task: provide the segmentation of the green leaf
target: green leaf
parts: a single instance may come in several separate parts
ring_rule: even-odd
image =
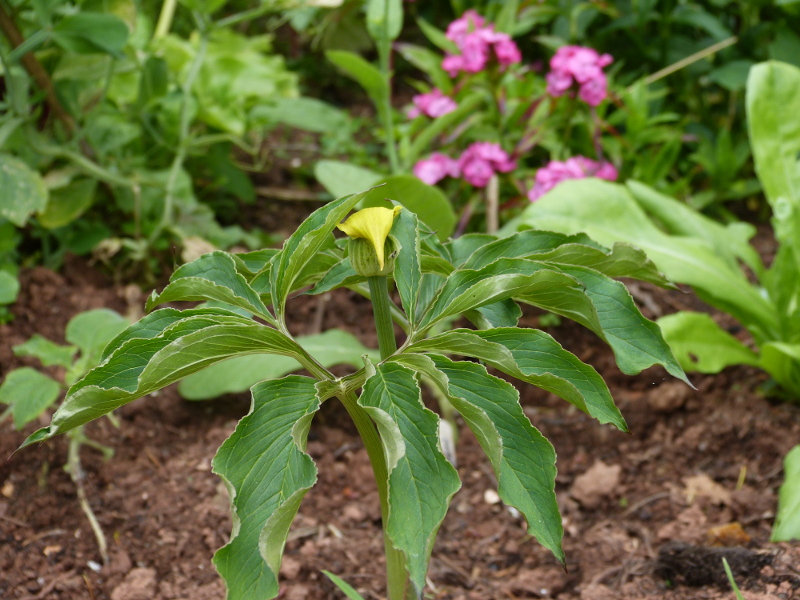
[[[54,415],[50,426],[32,435],[24,445],[46,439],[95,419],[117,408],[217,362],[237,356],[258,353],[269,353],[292,356],[310,365],[310,360],[304,350],[291,339],[274,329],[225,311],[207,309],[183,312],[189,314],[177,319],[173,308],[152,313],[150,320],[136,324],[112,341],[105,351],[111,353],[105,361],[70,388],[64,401]],[[161,331],[153,335],[160,326]]]
[[[784,482],[780,487],[776,519],[770,541],[775,542],[788,542],[794,540],[800,540],[800,444],[788,452],[784,459]]]
[[[44,210],[48,201],[48,190],[41,176],[25,163],[11,155],[0,153],[0,198],[0,218],[6,219],[19,227],[25,226],[30,215]]]
[[[125,330],[129,324],[125,318],[112,310],[106,309],[94,309],[79,314],[71,319],[67,325],[65,332],[66,340],[80,349],[81,355],[78,361],[68,370],[64,380],[69,385],[91,368],[97,365],[101,358],[106,345]]]
[[[522,315],[522,311],[516,302],[510,299],[504,300],[483,306],[473,311],[464,312],[464,316],[474,324],[479,329],[490,329],[500,327],[515,327],[518,323]]]
[[[91,205],[94,200],[98,180],[85,178],[76,180],[64,187],[50,191],[50,198],[45,210],[38,217],[40,224],[47,229],[53,229],[70,224],[84,213]]]
[[[559,265],[569,265],[589,267],[610,277],[630,277],[667,287],[674,287],[659,271],[641,250],[628,244],[617,243],[609,250],[597,244],[582,234],[568,236],[560,233],[536,230],[524,230],[509,237],[503,238],[479,247],[472,253],[464,264],[462,268],[475,269],[483,267],[500,258],[524,258]]]
[[[712,244],[721,258],[728,261],[732,268],[736,268],[739,259],[750,267],[759,277],[763,274],[764,266],[758,253],[748,242],[756,232],[755,227],[747,223],[735,222],[723,225],[705,216],[687,205],[638,182],[630,180],[625,185],[642,208],[664,225],[669,233],[674,235],[692,237],[705,240]]]
[[[64,346],[57,344],[35,333],[32,337],[22,344],[13,347],[13,351],[16,356],[25,357],[35,357],[41,361],[42,365],[47,366],[51,366],[56,365],[64,367],[68,367],[72,364],[74,355],[77,349],[73,346]]]
[[[64,17],[55,25],[51,34],[53,41],[66,50],[80,54],[105,53],[114,56],[120,56],[128,38],[129,30],[124,21],[115,15],[89,12],[84,11]]]
[[[181,395],[187,400],[205,400],[229,393],[238,393],[246,390],[256,383],[268,379],[275,379],[302,368],[295,358],[287,356],[256,354],[234,358],[210,366],[202,371],[188,376],[181,381],[178,388]],[[335,328],[320,334],[296,337],[296,341],[325,368],[340,364],[346,364],[358,369],[363,366],[363,356],[367,355],[373,361],[379,361],[379,354],[374,350],[366,347],[350,333]]]
[[[332,63],[346,75],[354,80],[363,88],[374,104],[380,115],[383,111],[385,102],[389,95],[389,82],[379,69],[357,54],[349,51],[339,50],[330,50],[325,53],[328,60]]]
[[[294,284],[307,264],[313,260],[315,256],[326,243],[330,243],[331,233],[336,226],[347,214],[369,191],[347,196],[331,202],[311,214],[285,242],[282,249],[271,261],[271,287],[276,315],[282,320],[286,299]]]
[[[279,593],[278,576],[282,555],[290,525],[305,494],[315,484],[317,471],[312,460],[305,452],[309,424],[320,405],[313,379],[296,376],[290,376],[279,380],[267,381],[254,386],[251,411],[239,423],[233,434],[222,444],[213,460],[213,471],[222,477],[231,493],[233,528],[230,542],[214,554],[213,563],[226,583],[229,600],[242,600],[275,598]]]
[[[675,282],[691,285],[709,303],[730,313],[748,327],[762,332],[765,337],[777,338],[778,326],[773,307],[746,278],[740,269],[732,267],[707,240],[668,235],[654,225],[625,186],[593,179],[585,179],[564,182],[525,209],[519,219],[508,224],[504,229],[505,234],[513,232],[519,225],[571,234],[584,232],[602,245],[610,246],[617,242],[625,242],[641,248],[667,278]]]
[[[448,398],[473,432],[490,460],[499,484],[498,493],[503,502],[518,509],[526,518],[529,532],[563,564],[565,559],[561,544],[563,530],[555,494],[556,456],[553,447],[529,421],[519,403],[519,393],[511,384],[488,374],[484,366],[470,362],[455,362],[438,355],[431,356],[400,354],[391,358],[427,375]]]
[[[350,600],[364,600],[364,598],[351,586],[339,577],[328,571],[322,569],[322,571],[345,595]]]
[[[318,182],[333,196],[337,198],[350,194],[357,193],[376,185],[384,176],[369,169],[346,162],[335,160],[319,160],[314,167],[314,175]]]
[[[402,210],[394,222],[391,234],[399,244],[400,250],[395,263],[395,269],[393,274],[403,308],[412,326],[416,324],[417,304],[419,299],[422,280],[421,259],[420,261],[421,246],[418,216],[408,210]]]
[[[746,98],[747,120],[755,168],[767,199],[773,210],[773,223],[776,239],[794,249],[796,261],[800,262],[800,69],[789,64],[771,61],[755,65],[749,73]]]
[[[767,342],[760,347],[761,355],[761,367],[770,374],[781,387],[796,397],[800,392],[800,344],[791,344],[779,342]]]
[[[24,367],[9,372],[0,388],[0,403],[10,405],[14,423],[16,429],[21,430],[25,425],[34,420],[45,410],[55,402],[60,393],[61,387],[57,382],[32,368]]]
[[[653,365],[661,365],[673,376],[691,385],[656,324],[643,317],[633,301],[626,287],[621,283],[591,269],[580,267],[563,267],[564,272],[580,281],[585,287],[585,292],[595,306],[602,330],[598,333],[612,348],[617,364],[622,372],[629,375],[636,374]]]
[[[558,281],[562,281],[564,276],[540,263],[519,259],[501,259],[479,270],[456,270],[445,281],[435,299],[419,323],[419,331],[424,331],[446,318],[502,300],[529,292],[538,288],[549,289]]]
[[[665,338],[684,370],[705,373],[718,373],[730,365],[745,364],[759,366],[758,355],[720,327],[708,314],[683,311],[656,320]]]
[[[441,66],[442,58],[441,54],[435,52],[425,47],[407,43],[396,43],[395,47],[400,54],[411,64],[425,73],[431,80],[434,86],[442,91],[445,95],[449,95],[452,90],[452,80]]]
[[[454,42],[447,38],[444,32],[432,25],[422,18],[418,18],[417,23],[423,33],[431,43],[446,52],[453,54],[459,54],[460,50]]]
[[[276,98],[269,103],[255,108],[251,117],[256,116],[272,122],[284,124],[294,128],[317,133],[334,133],[347,129],[349,118],[348,114],[328,103],[315,98],[305,97],[295,98]],[[332,194],[337,197],[369,187],[370,184],[348,192]]]
[[[403,0],[368,0],[366,14],[367,28],[371,36],[374,40],[393,40],[397,38],[401,31],[403,23]]]
[[[365,196],[362,207],[379,206],[385,206],[387,199],[396,201],[417,215],[419,219],[435,232],[440,240],[446,240],[453,232],[456,224],[457,218],[449,200],[439,188],[427,184],[412,175],[395,175],[379,181],[378,186],[372,192]]]
[[[178,268],[170,278],[170,282],[160,294],[153,293],[145,304],[148,312],[159,304],[175,301],[217,300],[246,310],[261,317],[274,326],[275,321],[256,291],[251,288],[245,277],[236,270],[236,264],[231,255],[221,251],[214,251]]]
[[[17,299],[20,288],[20,285],[17,277],[5,271],[0,271],[0,306],[14,303]]]
[[[498,328],[484,331],[454,330],[415,343],[408,348],[408,352],[432,352],[454,354],[473,357],[511,376],[556,394],[582,411],[598,419],[600,423],[611,423],[624,432],[629,430],[602,377],[591,367],[566,350],[548,334],[539,330],[518,328]]]
[[[327,272],[308,294],[315,295],[327,292],[337,288],[351,286],[366,281],[366,277],[357,274],[352,266],[349,256],[342,259]]]
[[[441,452],[438,431],[438,417],[422,404],[420,389],[412,371],[397,364],[379,364],[374,374],[367,379],[359,403],[376,422],[385,451],[389,476],[388,487],[389,519],[384,528],[394,547],[403,552],[406,559],[406,568],[419,596],[424,586],[430,556],[438,529],[445,516],[450,499],[461,485],[457,473]]]

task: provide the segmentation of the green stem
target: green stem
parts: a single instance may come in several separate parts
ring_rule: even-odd
[[[109,563],[106,538],[102,529],[90,505],[83,483],[85,476],[80,459],[80,449],[82,444],[88,442],[83,432],[83,427],[79,427],[68,432],[69,442],[67,463],[65,467],[75,485],[81,508],[88,520],[97,542],[99,552],[105,565]]]
[[[369,277],[368,281],[373,309],[381,360],[385,359],[392,355],[397,349],[397,345],[394,330],[394,326],[391,315],[390,301],[388,287],[388,278],[385,276],[377,276],[373,277]]]
[[[391,56],[391,40],[388,29],[389,25],[388,13],[389,15],[388,0],[385,0],[384,17],[384,26],[380,37],[377,41],[379,60],[379,67],[384,79],[386,90],[382,105],[379,109],[382,115],[385,132],[386,149],[392,174],[398,174],[400,170],[392,116],[392,100],[391,93],[392,89]]]
[[[186,157],[189,140],[190,113],[188,106],[194,82],[204,61],[208,46],[208,30],[202,29],[200,37],[200,43],[182,88],[183,93],[179,136],[179,145],[171,166],[166,186],[163,210],[161,220],[150,235],[149,242],[151,246],[164,229],[173,221],[173,209],[177,180]]]
[[[168,34],[171,28],[172,23],[177,4],[177,0],[165,0],[162,7],[154,34],[152,39],[158,39]]]
[[[358,403],[357,398],[354,392],[345,392],[339,397],[351,417],[364,444],[375,476],[380,503],[383,527],[386,528],[389,516],[388,487],[388,472],[384,450],[379,434],[368,414]],[[406,571],[404,555],[392,545],[388,536],[384,531],[384,542],[386,562],[387,582],[387,595],[389,600],[406,600],[411,588]]]

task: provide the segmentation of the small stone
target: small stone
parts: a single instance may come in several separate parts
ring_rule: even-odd
[[[305,600],[309,597],[310,591],[309,587],[305,585],[301,584],[297,584],[286,590],[285,600]]]
[[[365,512],[361,506],[354,503],[350,503],[345,506],[342,512],[342,517],[346,522],[357,523],[363,522],[367,516]]]
[[[598,508],[604,500],[613,496],[618,491],[622,468],[618,465],[607,465],[598,459],[588,470],[576,478],[570,490],[570,495],[584,507],[590,509]]]
[[[683,382],[676,381],[665,383],[652,390],[647,396],[647,402],[651,409],[656,412],[667,413],[675,411],[683,407],[693,390]]]
[[[1,488],[0,493],[7,498],[11,498],[14,496],[15,488],[14,484],[10,480],[6,480]]]
[[[483,498],[484,502],[490,505],[496,504],[500,502],[500,498],[497,492],[491,488],[484,491]]]
[[[155,594],[156,588],[156,573],[154,569],[150,568],[136,568],[131,570],[122,582],[114,588],[111,594],[111,600],[152,600]]]

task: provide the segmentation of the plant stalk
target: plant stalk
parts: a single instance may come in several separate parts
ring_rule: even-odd
[[[411,591],[412,587],[408,578],[405,565],[405,557],[402,552],[395,548],[385,531],[389,516],[388,489],[388,472],[384,450],[379,434],[367,412],[358,403],[357,398],[354,392],[345,392],[339,397],[352,419],[365,446],[376,481],[381,510],[382,522],[384,529],[384,540],[387,580],[387,594],[388,600],[412,600],[413,596]]]
[[[384,25],[381,31],[381,35],[377,42],[379,61],[379,68],[383,76],[386,89],[382,105],[379,110],[382,114],[385,133],[386,149],[392,174],[398,174],[400,170],[399,161],[395,139],[392,115],[392,87],[391,54],[392,41],[389,34],[388,0],[385,0],[384,15],[385,13]]]
[[[385,276],[368,277],[368,281],[373,308],[375,324],[378,337],[378,341],[381,360],[385,359],[392,355],[397,349],[397,344],[394,332],[394,326],[391,315],[391,302],[389,297],[388,284],[388,278]]]
[[[158,39],[167,35],[171,28],[177,4],[177,0],[165,0],[162,6],[159,16],[155,31],[153,35],[153,39]]]
[[[109,560],[106,538],[97,518],[90,505],[83,483],[85,476],[80,459],[80,449],[82,444],[87,441],[84,435],[82,426],[68,432],[69,441],[68,458],[65,467],[75,485],[81,508],[88,520],[97,542],[99,552],[104,564],[109,565]]]

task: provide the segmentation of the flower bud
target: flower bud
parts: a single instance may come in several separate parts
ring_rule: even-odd
[[[388,237],[395,217],[402,209],[401,205],[391,209],[379,207],[362,209],[354,214],[345,222],[338,225],[339,229],[350,236],[349,251],[351,262],[356,272],[363,276],[382,276],[391,273],[394,267],[394,259],[397,250],[393,241]]]
[[[349,255],[351,263],[354,269],[359,275],[368,277],[389,275],[394,271],[395,259],[397,254],[393,238],[387,238],[384,244],[383,253],[384,260],[381,266],[378,256],[371,242],[363,238],[354,238],[349,241]]]

